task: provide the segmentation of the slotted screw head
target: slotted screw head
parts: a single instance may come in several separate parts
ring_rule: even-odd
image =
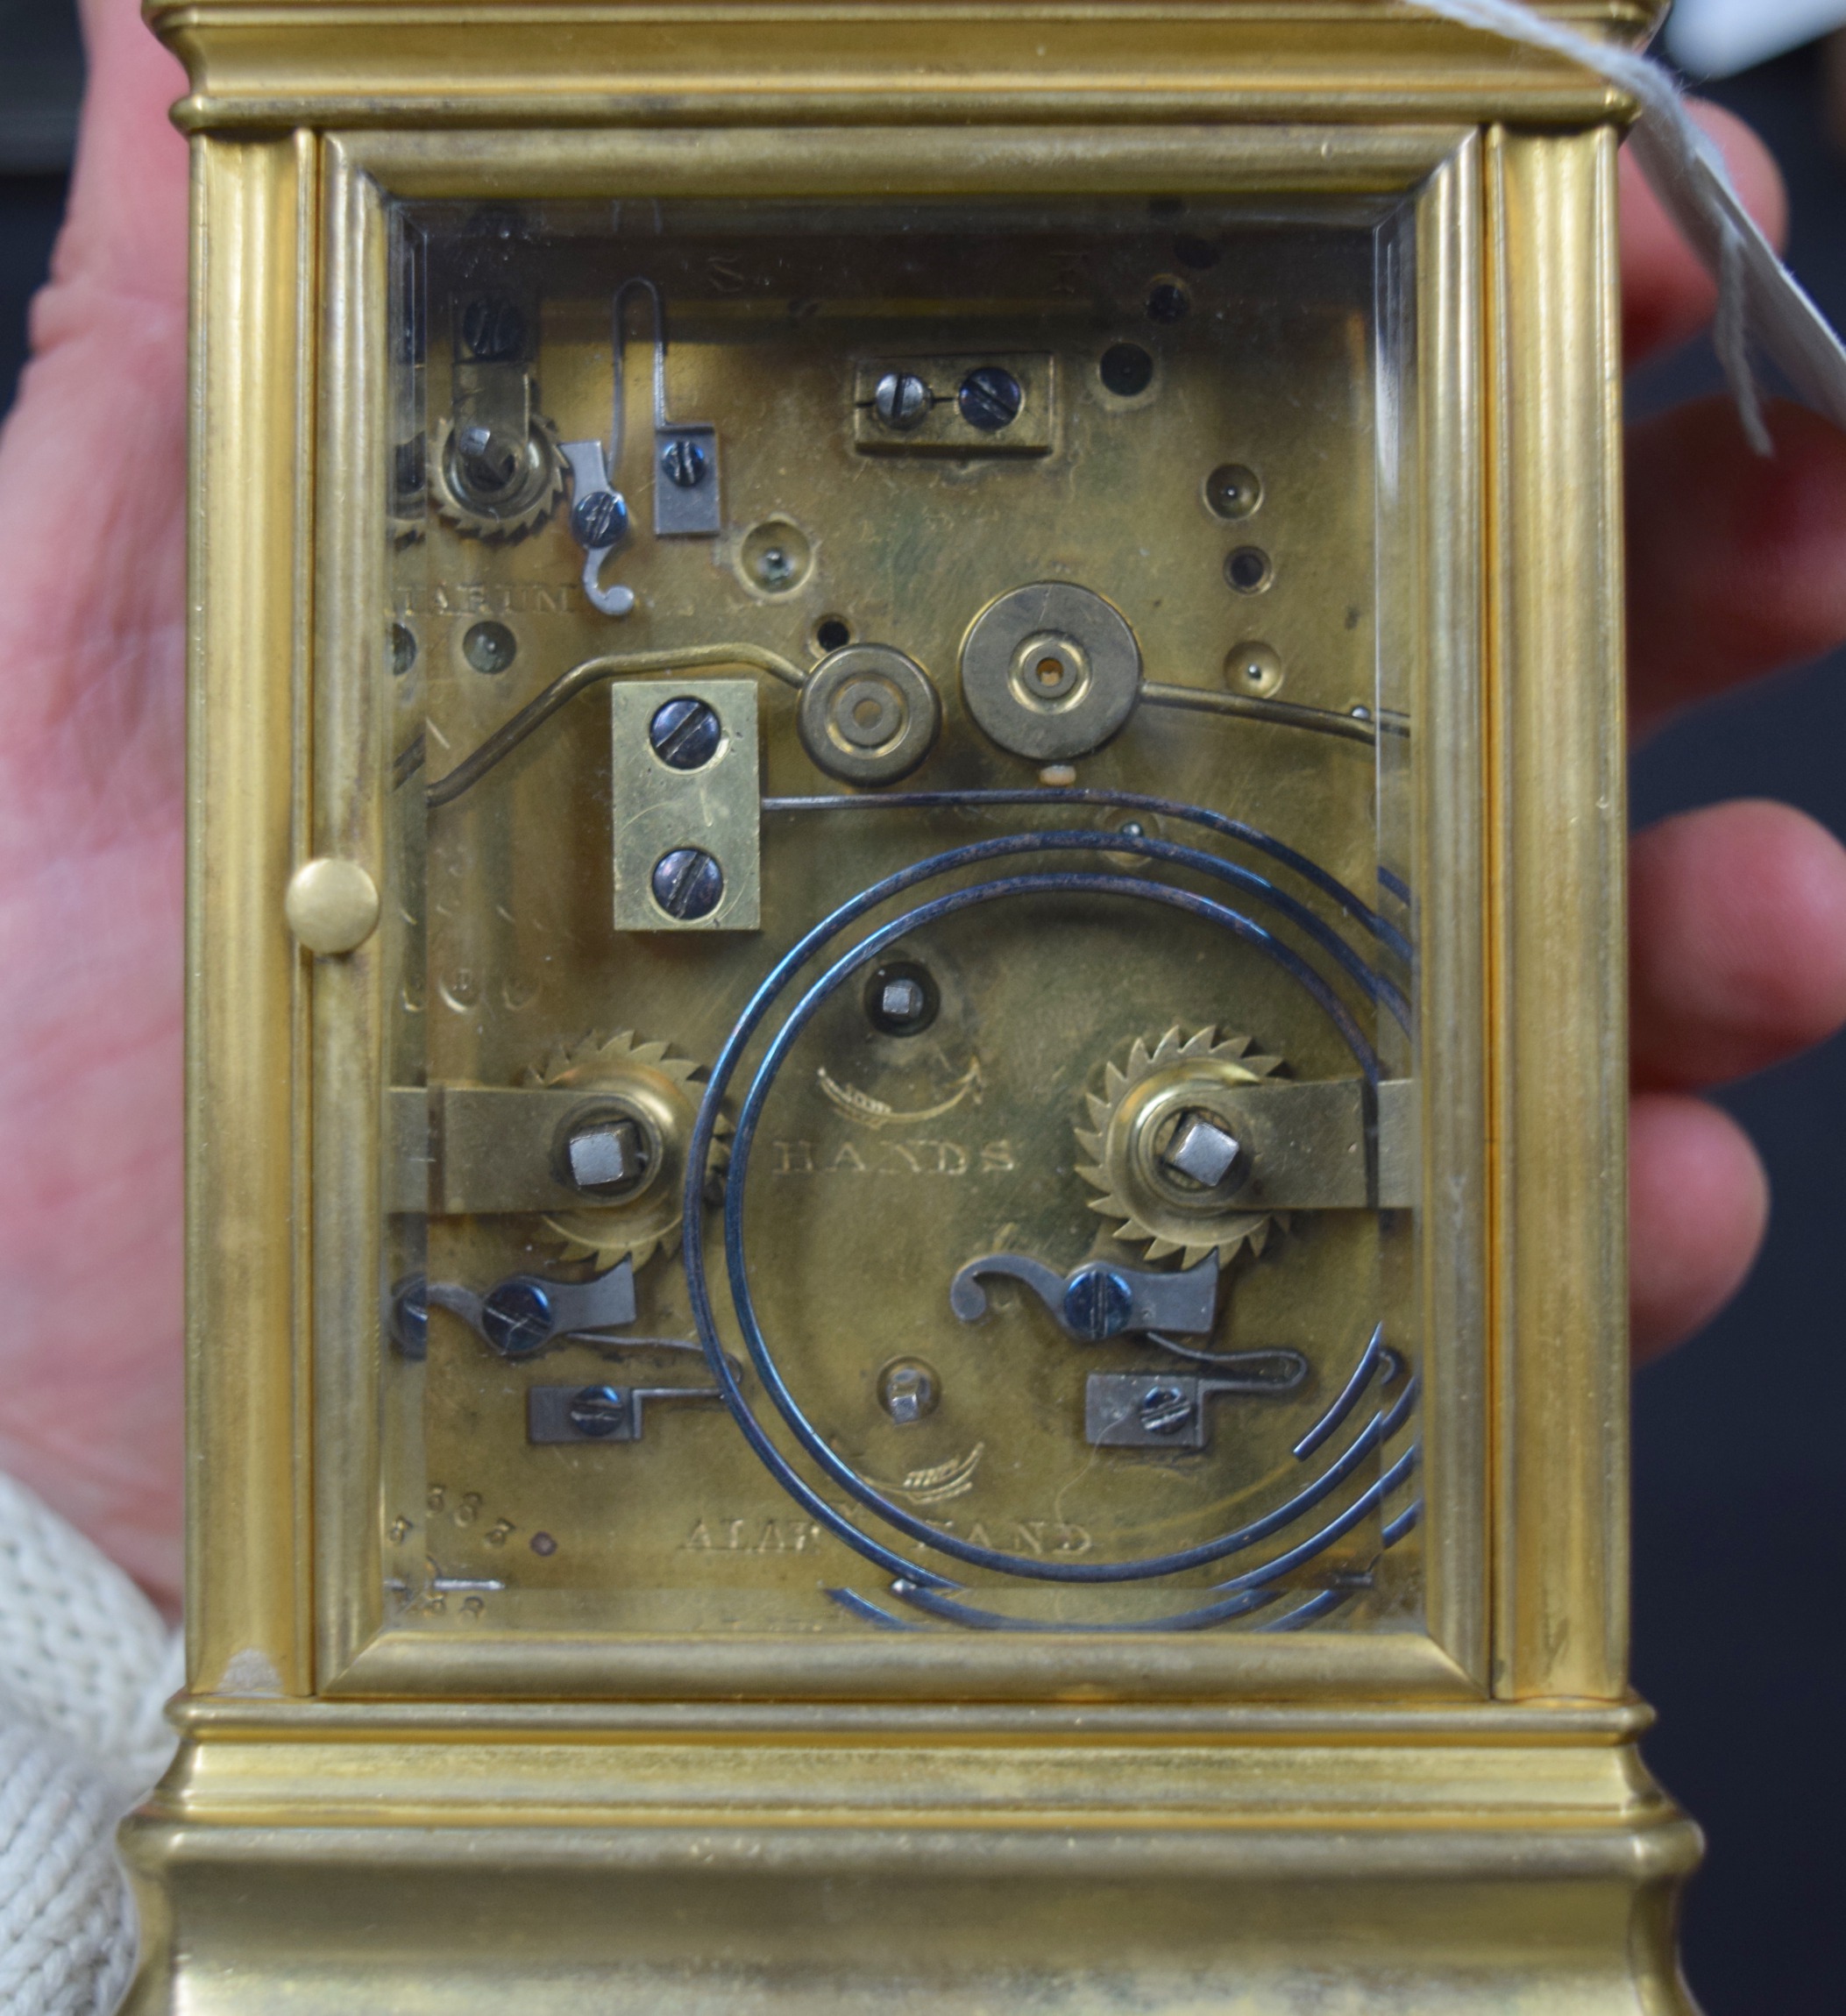
[[[660,465],[663,472],[678,487],[687,489],[696,487],[703,481],[708,468],[708,460],[705,450],[695,441],[680,437],[667,443],[661,451]]]
[[[589,493],[578,498],[572,506],[570,522],[572,536],[588,550],[604,550],[620,543],[628,530],[629,515],[624,500],[619,493],[606,489]]]
[[[428,1334],[428,1305],[426,1277],[417,1274],[399,1284],[393,1295],[390,1314],[391,1332],[405,1358],[418,1361],[426,1356]]]
[[[928,385],[912,373],[893,371],[883,374],[875,388],[873,404],[875,413],[882,424],[898,430],[908,430],[919,423],[927,415],[934,401]]]
[[[1022,408],[1024,394],[1019,381],[1011,373],[998,366],[983,366],[970,372],[963,380],[957,395],[957,407],[966,423],[983,432],[996,432],[1011,424]]]
[[[607,1386],[584,1388],[572,1396],[567,1409],[567,1418],[580,1435],[602,1438],[618,1432],[627,1421],[629,1407],[628,1396],[621,1388]]]
[[[651,717],[649,731],[650,746],[664,764],[677,770],[690,771],[701,768],[717,754],[722,737],[722,726],[715,710],[704,701],[689,697],[679,697],[664,703]]]
[[[1141,1426],[1148,1432],[1163,1435],[1175,1434],[1189,1425],[1194,1416],[1195,1403],[1180,1387],[1169,1385],[1155,1385],[1147,1388],[1141,1396],[1138,1410]]]
[[[517,303],[508,299],[488,297],[468,302],[462,311],[462,331],[464,344],[474,358],[485,361],[504,362],[518,358],[525,343],[525,318]]]
[[[650,882],[654,900],[665,913],[678,921],[696,921],[712,913],[721,898],[724,885],[722,872],[716,860],[699,848],[684,848],[671,850],[656,864]]]
[[[1133,1295],[1131,1283],[1117,1270],[1101,1264],[1083,1267],[1072,1277],[1064,1292],[1062,1312],[1067,1325],[1076,1337],[1090,1341],[1100,1341],[1118,1334],[1126,1326],[1132,1310]]]
[[[542,1346],[551,1335],[554,1317],[550,1298],[535,1281],[515,1279],[501,1282],[486,1296],[482,1306],[482,1327],[493,1348],[508,1357],[524,1356]]]

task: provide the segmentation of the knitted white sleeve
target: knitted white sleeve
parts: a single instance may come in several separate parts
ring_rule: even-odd
[[[131,1977],[136,1952],[135,1913],[112,1842],[117,1821],[151,1786],[170,1758],[174,1743],[160,1708],[182,1679],[179,1642],[130,1579],[30,1493],[0,1475],[0,2016],[111,2016]]]

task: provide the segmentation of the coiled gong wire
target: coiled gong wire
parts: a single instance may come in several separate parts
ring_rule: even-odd
[[[971,1567],[1040,1581],[1102,1584],[1154,1579],[1216,1561],[1261,1542],[1329,1494],[1401,1425],[1414,1401],[1414,1382],[1388,1413],[1377,1413],[1344,1452],[1301,1492],[1256,1521],[1195,1546],[1119,1562],[1056,1561],[981,1546],[928,1523],[894,1502],[843,1459],[809,1420],[785,1380],[759,1323],[749,1278],[743,1196],[758,1124],[777,1075],[803,1029],[828,998],[896,941],[944,918],[998,900],[1063,895],[1150,901],[1214,924],[1272,962],[1306,993],[1338,1032],[1367,1083],[1375,1088],[1383,1074],[1374,1049],[1328,982],[1295,951],[1238,909],[1189,890],[1128,875],[1054,870],[1000,875],[923,901],[872,931],[809,984],[769,1045],[744,1097],[733,1138],[724,1200],[724,1250],[734,1309],[753,1366],[788,1428],[822,1473],[896,1531]],[[1380,1007],[1404,1023],[1402,995],[1302,905],[1263,877],[1211,853],[1147,834],[1091,828],[998,835],[931,855],[870,885],[821,919],[777,964],[749,1000],[713,1066],[690,1145],[683,1213],[684,1261],[694,1319],[713,1377],[745,1439],[785,1490],[820,1525],[903,1584],[911,1598],[959,1587],[946,1576],[893,1551],[838,1511],[789,1462],[757,1419],[720,1339],[706,1271],[704,1214],[708,1165],[722,1103],[746,1047],[799,971],[851,925],[905,892],[957,872],[1033,854],[1132,854],[1225,884],[1272,906],[1313,937]],[[1239,823],[1234,834],[1302,869],[1378,936],[1399,936],[1324,870]],[[1408,1473],[1407,1459],[1307,1544],[1310,1551],[1329,1544]],[[1200,809],[1131,794],[1089,794],[1217,827],[1232,823]],[[789,809],[898,805],[883,797],[790,801]],[[906,796],[953,806],[990,794],[948,792]],[[1300,1547],[1239,1584],[1298,1565]],[[1250,1606],[1231,1596],[1199,1624]]]

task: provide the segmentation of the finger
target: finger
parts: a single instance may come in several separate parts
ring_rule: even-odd
[[[1630,428],[1627,445],[1628,630],[1631,727],[1643,733],[1674,708],[1777,667],[1820,655],[1846,639],[1846,436],[1819,416],[1783,401],[1772,403],[1764,414],[1776,452],[1766,458],[1752,452],[1728,401],[1712,397]]]
[[[1644,1093],[1631,1107],[1629,1185],[1631,1351],[1637,1364],[1656,1357],[1708,1322],[1737,1291],[1757,1254],[1767,1223],[1769,1195],[1766,1175],[1750,1139],[1727,1114],[1693,1097],[1672,1093]]]
[[[183,266],[175,273],[169,252],[176,228],[184,236],[189,164],[186,142],[171,123],[169,109],[188,88],[184,68],[146,26],[137,0],[82,0],[87,73],[84,104],[67,223],[53,267],[59,281],[87,274],[149,304],[185,307],[186,277]]]
[[[1824,1039],[1846,1023],[1846,848],[1819,823],[1793,807],[1759,800],[1740,800],[1665,820],[1636,836],[1630,857],[1631,1062],[1637,1084],[1686,1089],[1713,1084],[1763,1068]]]
[[[1715,302],[1715,285],[1646,183],[1631,153],[1625,151],[1619,160],[1619,181],[1623,351],[1629,365],[1691,337],[1710,320]],[[1786,200],[1780,172],[1764,144],[1741,118],[1716,104],[1688,100],[1692,117],[1716,143],[1747,210],[1778,246],[1786,232]]]

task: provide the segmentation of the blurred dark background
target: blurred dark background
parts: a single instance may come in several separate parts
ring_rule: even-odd
[[[1846,1039],[1724,1095],[1763,1147],[1775,1187],[1768,1251],[1739,1300],[1705,1335],[1639,1379],[1636,1398],[1636,1683],[1662,1717],[1646,1748],[1655,1769],[1708,1831],[1710,1856],[1690,1896],[1684,1936],[1687,1973],[1708,2016],[1835,2016],[1845,2003],[1846,1742],[1837,1724],[1846,1631],[1827,1594],[1846,1521],[1846,1286],[1834,1272],[1846,1239]],[[1846,836],[1846,654],[1687,717],[1638,751],[1632,769],[1636,823],[1722,797],[1761,794],[1792,801]],[[25,352],[26,306],[46,272],[63,202],[82,65],[72,11],[64,0],[0,0],[0,408],[8,404]],[[1778,156],[1790,187],[1793,266],[1836,326],[1846,326],[1846,151],[1828,139],[1826,63],[1816,44],[1706,89],[1756,124]],[[1720,383],[1703,342],[1639,374],[1630,388],[1637,411],[1651,410]]]

